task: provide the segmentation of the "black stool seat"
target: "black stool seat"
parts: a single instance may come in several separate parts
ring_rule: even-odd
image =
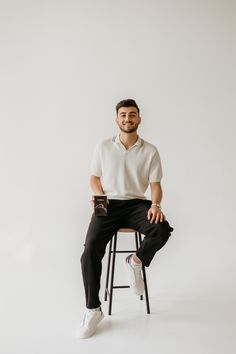
[[[111,315],[113,294],[113,289],[124,288],[129,288],[129,285],[124,285],[120,286],[114,285],[114,281],[115,263],[117,253],[135,253],[140,246],[142,241],[142,237],[141,233],[131,228],[120,228],[114,235],[109,244],[108,258],[106,278],[105,292],[105,296],[104,300],[106,301],[109,296],[109,307],[108,314]],[[135,241],[136,249],[134,250],[117,250],[117,236],[119,232],[124,233],[134,233],[135,237]],[[147,313],[150,314],[150,309],[148,292],[146,274],[145,268],[142,264],[142,272],[144,283],[145,294]],[[141,295],[139,300],[143,300],[143,295]],[[111,277],[109,276],[111,272]]]

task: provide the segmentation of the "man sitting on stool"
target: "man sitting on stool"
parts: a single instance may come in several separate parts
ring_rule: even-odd
[[[137,296],[144,293],[144,285],[141,273],[142,265],[148,267],[156,252],[164,246],[173,231],[161,209],[162,191],[161,185],[162,171],[160,158],[157,148],[139,137],[137,131],[141,119],[137,103],[132,99],[127,99],[118,103],[116,107],[116,121],[121,133],[115,137],[104,140],[97,145],[92,159],[90,184],[94,195],[107,195],[108,201],[107,216],[97,216],[93,213],[87,233],[84,250],[81,261],[87,308],[81,325],[79,338],[87,338],[94,334],[99,323],[104,317],[101,307],[101,303],[99,298],[100,282],[102,267],[102,259],[105,253],[106,245],[120,228],[126,226],[136,230],[145,236],[137,252],[128,256],[125,260],[125,265],[129,274],[130,288]],[[151,189],[151,201],[146,199],[144,195],[149,185]]]

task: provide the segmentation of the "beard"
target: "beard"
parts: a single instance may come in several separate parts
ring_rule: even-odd
[[[134,127],[129,130],[123,129],[125,128],[120,127],[120,130],[125,133],[130,134],[128,133],[132,133],[136,131],[137,131],[137,127]]]
[[[138,127],[139,126],[135,124],[135,125],[130,126],[130,128],[125,128],[121,125],[119,125],[120,130],[125,133],[130,134],[128,133],[132,133],[136,131],[137,131]]]

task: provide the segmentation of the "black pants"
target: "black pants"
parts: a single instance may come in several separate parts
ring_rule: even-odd
[[[135,229],[145,236],[140,247],[136,253],[142,262],[144,266],[148,267],[156,252],[164,246],[172,232],[173,228],[169,225],[168,221],[159,222],[156,224],[147,220],[147,212],[151,205],[151,201],[138,199],[130,200],[109,200],[108,209],[108,215],[104,217],[92,215],[87,234],[85,244],[85,248],[81,258],[82,272],[85,290],[86,301],[86,305],[88,309],[99,307],[101,303],[99,299],[100,282],[102,267],[102,258],[104,257],[106,246],[113,236],[115,232],[122,228],[127,227]]]

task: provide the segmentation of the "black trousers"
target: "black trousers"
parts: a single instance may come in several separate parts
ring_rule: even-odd
[[[122,228],[127,227],[135,229],[145,236],[140,247],[136,253],[142,262],[144,266],[148,267],[156,252],[163,247],[169,238],[173,229],[166,220],[162,222],[152,223],[147,219],[147,212],[151,205],[151,200],[132,199],[130,200],[109,200],[108,209],[108,213],[106,217],[96,216],[93,213],[88,229],[85,244],[85,248],[81,258],[82,273],[84,284],[86,300],[86,306],[88,309],[99,307],[101,303],[99,298],[100,282],[102,267],[102,258],[104,257],[106,246],[113,236],[115,232]]]

